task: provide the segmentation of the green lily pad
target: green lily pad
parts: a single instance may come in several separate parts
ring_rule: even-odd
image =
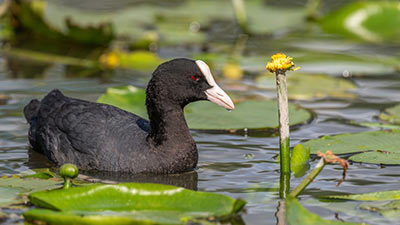
[[[46,209],[36,209],[25,212],[24,217],[28,220],[36,220],[43,221],[50,224],[99,224],[143,224],[185,224],[189,220],[198,218],[217,217],[225,218],[241,211],[245,204],[243,200],[236,200],[227,196],[214,193],[199,192],[188,190],[183,188],[166,185],[142,183],[125,183],[114,185],[92,185],[88,186],[37,192],[30,194],[29,198],[32,203],[37,206]]]
[[[72,21],[70,17],[64,19],[64,29],[58,29],[47,22],[43,16],[48,3],[41,0],[36,0],[34,1],[13,1],[10,7],[11,7],[13,14],[13,18],[19,22],[11,23],[16,25],[15,30],[23,29],[31,33],[44,37],[64,41],[62,40],[74,41],[79,43],[83,43],[91,45],[100,45],[107,46],[114,38],[114,33],[112,25],[109,23],[102,23],[97,26],[90,25],[86,26],[81,26]]]
[[[0,207],[4,207],[14,203],[18,203],[19,201],[17,198],[18,194],[19,194],[25,190],[25,189],[20,188],[2,187],[0,185],[0,197],[1,195],[0,202]]]
[[[323,29],[328,32],[340,34],[358,38],[366,41],[377,42],[389,41],[396,42],[400,41],[399,37],[400,35],[400,3],[397,1],[361,1],[357,2],[351,3],[344,7],[325,16],[320,22]]]
[[[246,100],[235,104],[235,110],[229,112],[212,102],[203,101],[192,103],[185,107],[185,117],[189,127],[192,129],[207,130],[231,130],[247,128],[251,129],[274,128],[278,127],[277,108],[277,102],[269,100],[264,101]],[[136,88],[132,86],[123,86],[125,87],[108,88],[106,93],[99,98],[97,102],[113,105],[138,115],[144,118],[148,118],[145,107],[145,94],[144,90]],[[292,104],[289,104],[290,125],[295,125],[303,123],[311,119],[311,114],[306,110]]]
[[[288,87],[288,95],[290,99],[303,100],[312,100],[325,98],[329,97],[336,98],[355,98],[355,94],[349,92],[356,89],[356,86],[350,81],[344,79],[336,78],[323,74],[304,74],[295,72],[297,73],[289,73],[287,77]],[[263,75],[256,78],[257,83],[270,88],[275,88],[275,76],[269,73],[264,75]]]
[[[398,220],[400,216],[400,200],[396,200],[388,203],[384,202],[379,204],[373,203],[365,203],[360,205],[361,210],[362,209],[380,213],[380,214],[389,219],[395,220],[399,221]]]
[[[358,153],[348,158],[353,161],[368,163],[379,164],[400,165],[400,130],[384,130],[382,131],[373,131],[349,134],[345,134],[330,136],[325,136],[318,139],[310,140],[306,142],[302,143],[305,147],[310,147],[311,153],[315,154],[319,151],[324,152],[328,150],[332,151],[335,154]]]
[[[322,218],[317,215],[310,212],[306,209],[294,198],[290,196],[285,200],[286,208],[286,219],[287,224],[292,225],[319,225],[323,224],[330,225],[354,225],[358,223],[343,222],[341,221],[334,221],[326,220]]]
[[[5,177],[6,178],[0,178],[0,207],[4,207],[11,204],[20,203],[24,202],[20,195],[26,195],[31,192],[43,190],[52,189],[59,187],[61,180],[46,179],[46,180],[34,178]]]
[[[340,195],[325,196],[326,198],[339,199],[349,200],[366,201],[373,201],[392,200],[400,200],[400,190],[395,190],[391,191],[375,192],[370,193],[360,194]]]
[[[358,125],[358,126],[375,127],[387,129],[400,129],[400,125],[385,124],[381,123],[365,122],[363,122],[359,123],[354,121],[350,121],[352,125],[353,124]]]
[[[400,153],[398,152],[375,151],[372,152],[366,152],[354,155],[349,158],[351,161],[375,164],[400,165]]]
[[[328,15],[321,20],[321,25],[323,29],[329,32],[337,33],[359,38],[368,41],[376,42],[389,41],[399,41],[398,37],[400,36],[400,3],[396,1],[358,1],[350,4]]]
[[[33,169],[34,173],[32,174],[22,176],[25,178],[35,178],[44,179],[57,178],[58,176],[48,168],[40,168],[36,169]]]
[[[338,154],[353,153],[369,151],[379,151],[387,153],[400,153],[400,130],[386,130],[382,131],[373,131],[357,133],[349,134],[343,134],[331,136],[325,136],[318,139],[310,140],[306,142],[302,143],[305,147],[310,147],[311,153],[315,154],[319,151],[324,152],[328,150],[332,151],[334,154]]]
[[[398,105],[385,109],[381,114],[380,112],[379,119],[386,121],[392,124],[400,125],[400,105]]]

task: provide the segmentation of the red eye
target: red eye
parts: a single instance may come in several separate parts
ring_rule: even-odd
[[[197,81],[201,78],[197,75],[193,75],[191,78],[193,79],[191,80]]]

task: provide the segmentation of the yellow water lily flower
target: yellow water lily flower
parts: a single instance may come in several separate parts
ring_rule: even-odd
[[[273,72],[279,71],[284,72],[288,70],[290,71],[294,71],[300,69],[300,67],[296,67],[296,66],[292,60],[294,59],[291,57],[289,57],[282,53],[278,53],[271,56],[272,62],[268,62],[266,68],[268,71]]]
[[[101,64],[102,65],[107,68],[112,69],[113,69],[119,66],[120,62],[120,60],[116,52],[108,52],[110,53],[105,53],[100,56],[99,60]]]

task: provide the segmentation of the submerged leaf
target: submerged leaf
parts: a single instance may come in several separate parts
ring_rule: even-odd
[[[140,183],[125,183],[114,185],[93,185],[66,189],[62,189],[32,193],[29,198],[32,203],[39,207],[55,210],[34,209],[23,214],[27,220],[38,220],[47,222],[51,224],[58,224],[64,221],[72,222],[75,224],[96,224],[100,221],[117,224],[139,223],[158,224],[184,224],[184,221],[200,217],[208,217],[212,216],[223,217],[238,213],[244,206],[245,202],[242,200],[238,200],[219,194],[193,191],[182,188],[167,185]]]
[[[246,100],[235,104],[235,110],[229,112],[215,104],[210,102],[204,101],[192,103],[185,107],[185,117],[188,124],[191,129],[210,130],[227,130],[242,129],[246,128],[251,129],[274,128],[278,128],[277,102],[269,100],[267,101]],[[126,87],[110,88],[106,90],[108,91],[97,100],[101,103],[110,104],[136,114],[147,119],[145,104],[145,94],[144,90],[136,88],[132,86],[124,86]],[[303,123],[311,119],[311,114],[306,110],[292,104],[289,104],[290,125],[295,125]]]

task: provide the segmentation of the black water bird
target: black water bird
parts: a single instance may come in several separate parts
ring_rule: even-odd
[[[29,141],[32,149],[45,155],[51,161],[59,166],[65,163],[73,163],[83,170],[116,171],[135,173],[147,173],[164,174],[185,172],[195,168],[198,160],[198,152],[184,117],[183,109],[188,103],[200,100],[209,100],[229,110],[233,109],[234,105],[229,97],[215,82],[207,64],[200,60],[180,59],[176,59],[160,64],[153,73],[146,90],[146,106],[150,121],[113,106],[67,97],[58,90],[51,91],[40,101],[33,99],[24,109],[25,118],[30,125],[29,134]]]

